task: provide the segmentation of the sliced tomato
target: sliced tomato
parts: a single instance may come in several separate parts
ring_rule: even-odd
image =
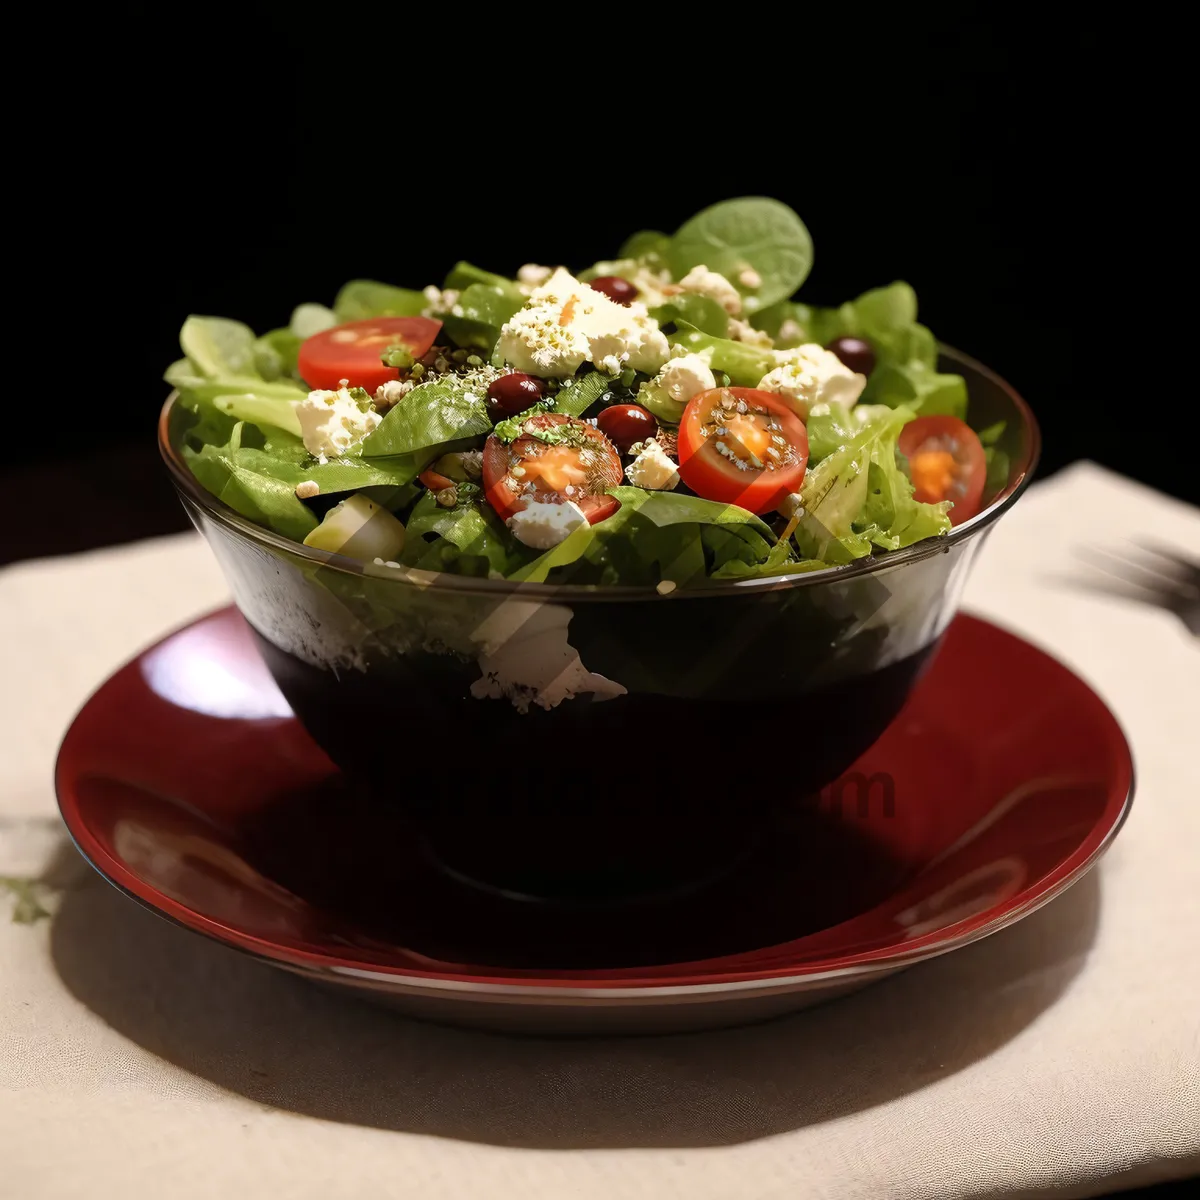
[[[757,389],[734,387],[713,389],[697,394],[685,408],[678,434],[679,474],[686,485],[703,498],[738,505],[756,514],[775,510],[787,495],[800,489],[808,459],[808,436],[803,422],[777,395]]]
[[[387,381],[399,378],[399,371],[382,363],[381,356],[389,347],[404,344],[416,358],[420,358],[432,347],[441,328],[441,322],[425,317],[378,317],[351,322],[322,331],[302,343],[298,356],[298,370],[302,379],[313,389],[336,389],[344,379],[352,386],[361,387],[371,393]]]
[[[908,472],[914,486],[914,497],[919,501],[933,503],[948,499],[954,503],[949,516],[954,526],[977,514],[980,509],[987,472],[985,452],[979,438],[971,428],[958,418],[947,415],[932,415],[917,418],[904,426],[897,445],[908,462]]]
[[[488,438],[483,452],[482,475],[486,498],[501,519],[507,519],[531,501],[576,502],[593,525],[615,512],[620,502],[605,492],[620,484],[623,472],[620,456],[608,438],[591,424],[563,414],[545,413],[529,418],[524,427],[538,430],[563,429],[568,440],[550,444],[527,432],[507,445],[494,435]]]

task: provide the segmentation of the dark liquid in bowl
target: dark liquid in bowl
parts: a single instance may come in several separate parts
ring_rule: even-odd
[[[549,710],[517,711],[508,700],[477,699],[468,692],[479,667],[440,656],[415,654],[361,671],[330,672],[305,663],[258,636],[263,657],[302,723],[373,804],[402,810],[431,859],[459,882],[516,896],[594,907],[696,891],[752,863],[774,822],[811,801],[877,739],[898,711],[936,647],[786,702],[687,700],[641,693],[600,702],[583,695]]]

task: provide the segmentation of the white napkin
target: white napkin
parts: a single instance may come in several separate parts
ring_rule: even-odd
[[[765,1025],[711,1034],[603,1041],[517,1039],[419,1024],[277,972],[155,918],[99,881],[68,846],[56,817],[50,774],[57,743],[73,712],[111,669],[167,629],[223,601],[226,588],[205,546],[192,534],[0,571],[0,737],[0,876],[44,876],[48,883],[0,889],[0,1194],[51,1200],[79,1197],[334,1200],[371,1197],[688,1200],[793,1200],[800,1197],[1084,1196],[1200,1172],[1200,792],[1198,644],[1169,613],[1081,589],[1073,551],[1101,527],[1115,538],[1147,536],[1200,555],[1200,513],[1086,463],[1035,486],[993,532],[967,589],[966,605],[1051,650],[1088,680],[1114,709],[1134,747],[1139,789],[1130,820],[1101,866],[1059,900],[1010,929],[832,1004]]]

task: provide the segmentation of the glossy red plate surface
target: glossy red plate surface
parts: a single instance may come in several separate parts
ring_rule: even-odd
[[[893,726],[842,780],[818,795],[780,806],[769,833],[730,875],[702,892],[633,908],[564,908],[505,901],[458,883],[425,854],[394,808],[350,788],[296,722],[260,660],[241,616],[227,608],[167,637],[110,678],[80,711],[61,747],[55,780],[63,817],[83,854],[110,882],[169,919],[278,966],[375,996],[436,1019],[542,1030],[663,1030],[727,1024],[799,1008],[987,935],[1045,904],[1086,871],[1116,834],[1131,802],[1133,763],[1120,727],[1096,694],[1061,664],[1014,636],[974,617],[957,617],[936,660]]]

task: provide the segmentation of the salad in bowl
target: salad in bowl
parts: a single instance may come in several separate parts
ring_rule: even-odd
[[[1017,498],[1037,459],[1037,427],[1025,403],[987,368],[938,344],[918,319],[913,289],[896,282],[829,309],[794,298],[812,263],[812,242],[798,215],[773,199],[745,198],[712,206],[670,234],[635,233],[612,259],[583,267],[528,262],[508,278],[460,261],[441,283],[418,290],[362,279],[345,284],[331,306],[300,304],[287,327],[260,334],[228,318],[188,317],[159,427],[160,446],[184,505],[215,553],[266,662],[297,718],[352,782],[405,811],[440,864],[509,897],[631,896],[712,876],[762,830],[768,809],[813,795],[853,763],[895,717],[948,628],[981,536]]]
[[[228,318],[190,316],[181,330],[182,357],[165,373],[189,419],[179,451],[198,483],[249,521],[306,546],[394,570],[435,571],[529,583],[689,586],[842,566],[942,536],[980,511],[986,496],[1007,482],[1008,460],[997,444],[1004,424],[972,429],[965,378],[938,368],[938,344],[918,319],[913,289],[898,281],[831,309],[793,300],[812,263],[812,241],[798,215],[776,200],[748,197],[716,204],[672,234],[638,232],[609,260],[580,269],[528,263],[510,279],[460,261],[441,283],[416,290],[361,279],[344,285],[331,306],[300,304],[287,327],[260,335]]]

